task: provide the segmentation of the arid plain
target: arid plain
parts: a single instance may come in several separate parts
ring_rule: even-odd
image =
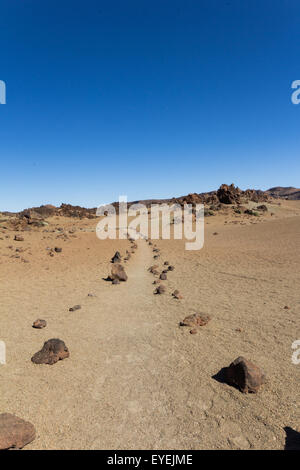
[[[300,430],[299,393],[300,366],[292,363],[292,343],[300,338],[299,318],[300,314],[300,200],[267,203],[268,210],[257,217],[230,212],[205,218],[205,241],[203,249],[196,251],[185,251],[184,240],[152,240],[152,246],[144,240],[137,241],[137,249],[132,249],[129,240],[99,240],[95,235],[96,219],[61,217],[48,217],[46,227],[24,232],[17,232],[7,228],[4,220],[0,229],[0,340],[6,343],[6,365],[0,365],[0,413],[12,413],[34,424],[37,437],[25,449],[277,449],[292,448]],[[256,394],[246,394],[224,382],[220,371],[239,356],[245,356],[264,370],[267,380]],[[53,365],[35,365],[30,359],[49,338],[61,338],[69,348],[70,357]],[[124,259],[127,250],[131,251],[130,259],[123,263],[129,280],[116,286],[105,280],[110,272],[112,255],[118,250]],[[212,317],[208,324],[198,329],[197,334],[190,334],[190,328],[180,326],[183,317],[200,311]],[[161,283],[167,288],[163,295],[154,295],[156,277],[147,270],[156,263],[162,271],[165,260],[175,267]],[[31,325],[38,317],[47,321],[46,329],[34,329]],[[183,298],[177,299],[171,295],[178,288]],[[81,309],[72,312],[68,309],[78,303]],[[153,260],[155,244],[160,257]],[[23,241],[14,240],[15,234],[23,236]],[[55,252],[54,247],[62,248],[62,252]]]

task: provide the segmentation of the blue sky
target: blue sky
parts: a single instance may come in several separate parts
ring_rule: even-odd
[[[129,200],[173,196],[216,189],[220,184],[233,182],[244,189],[251,187],[265,189],[275,185],[300,187],[300,107],[291,103],[291,82],[300,78],[300,4],[298,0],[150,0],[84,0],[0,0],[0,78],[7,84],[7,105],[0,105],[0,149],[1,161],[0,210],[19,210],[26,207],[49,203],[57,205],[66,202],[92,207],[118,199],[119,194],[127,194]]]

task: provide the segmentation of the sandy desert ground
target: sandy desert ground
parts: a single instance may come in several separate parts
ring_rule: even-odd
[[[147,270],[154,263],[152,247],[144,240],[138,241],[138,248],[125,266],[129,281],[116,286],[105,280],[110,270],[110,259],[117,249],[123,255],[130,245],[129,240],[113,240],[101,241],[95,236],[95,220],[76,220],[63,217],[48,219],[53,232],[37,231],[23,232],[24,242],[13,241],[15,233],[3,229],[0,234],[0,339],[7,344],[7,364],[0,366],[0,413],[11,412],[33,423],[38,437],[25,449],[280,449],[292,447],[290,439],[300,431],[299,392],[300,365],[294,365],[291,360],[293,341],[300,339],[299,317],[300,313],[300,201],[286,201],[273,207],[274,216],[246,217],[242,215],[220,215],[205,218],[205,245],[201,251],[184,251],[184,240],[153,240],[160,250],[159,268],[167,259],[175,268],[162,283],[168,288],[164,295],[154,295],[153,275]],[[245,394],[223,382],[218,373],[241,354],[264,369],[268,380],[256,394]],[[51,366],[33,364],[30,358],[50,338],[61,338],[70,350],[70,357]],[[211,321],[195,334],[178,324],[184,317],[195,312],[203,312],[211,316]],[[46,319],[47,327],[41,330],[32,328],[32,322],[38,318]],[[62,247],[62,252],[50,257],[47,248]],[[182,300],[175,299],[171,294],[176,288],[184,295]],[[76,304],[83,306],[80,310],[69,312],[69,308]],[[68,236],[61,238],[60,226]]]

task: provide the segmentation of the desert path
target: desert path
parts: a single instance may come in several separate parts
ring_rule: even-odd
[[[39,349],[44,340],[57,336],[65,341],[70,351],[70,358],[51,366],[43,365],[37,366],[30,363],[30,356],[34,351],[25,340],[15,358],[19,365],[14,372],[10,367],[10,360],[4,372],[10,384],[15,381],[16,396],[11,394],[11,385],[5,390],[10,412],[22,411],[37,427],[37,439],[26,448],[43,449],[98,448],[113,449],[181,447],[188,448],[199,445],[196,439],[193,443],[187,433],[190,423],[190,410],[186,408],[190,392],[188,383],[182,383],[182,352],[175,346],[179,328],[165,306],[174,301],[169,292],[163,296],[154,295],[153,276],[146,269],[154,263],[152,250],[143,239],[137,242],[139,247],[125,266],[128,274],[128,282],[114,286],[99,276],[85,279],[93,282],[92,287],[77,289],[73,304],[80,303],[83,309],[73,312],[64,312],[64,318],[59,321],[56,312],[45,330],[38,331],[31,328],[28,321],[26,328],[31,337],[35,337],[35,349]],[[14,339],[8,346],[8,352],[17,346]],[[40,287],[30,285],[31,299],[36,297],[32,290]],[[86,297],[89,290],[94,293],[96,297]],[[184,421],[187,427],[184,432]],[[26,284],[25,291],[30,288]]]
[[[2,300],[0,318],[1,338],[7,345],[7,364],[0,367],[1,392],[0,411],[13,413],[33,423],[37,431],[37,438],[25,449],[284,449],[286,437],[285,426],[298,431],[299,417],[299,368],[291,363],[291,343],[298,338],[299,298],[299,238],[300,216],[245,226],[227,226],[217,220],[207,223],[204,248],[198,252],[185,251],[183,241],[157,240],[157,245],[161,250],[161,257],[154,261],[152,248],[144,240],[138,241],[138,248],[125,266],[129,281],[116,286],[104,280],[111,266],[110,259],[118,249],[123,256],[131,244],[126,240],[99,241],[90,227],[65,242],[57,241],[57,233],[26,233],[22,246],[30,262],[26,264],[5,256],[10,252],[4,245],[1,269],[0,296]],[[267,375],[267,382],[258,394],[247,395],[219,381],[216,374],[239,355],[244,355],[262,367]],[[63,339],[70,350],[70,357],[52,366],[31,364],[30,358],[50,337]],[[158,264],[161,271],[165,259],[176,267],[163,282],[167,290],[164,295],[154,295],[153,275],[148,272],[149,265]],[[209,314],[212,320],[195,335],[191,335],[188,328],[179,328],[179,323],[185,316],[199,311]],[[50,259],[47,248],[58,243],[63,247],[62,252]],[[30,325],[38,318],[46,319],[47,328],[35,331]],[[177,288],[183,293],[183,300],[176,300],[170,294]],[[76,304],[83,307],[71,313],[68,308]]]

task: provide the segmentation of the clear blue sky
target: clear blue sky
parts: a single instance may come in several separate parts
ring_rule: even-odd
[[[0,0],[0,79],[7,83],[7,105],[0,105],[0,147],[1,163],[0,210],[19,210],[26,207],[48,203],[60,205],[63,201],[92,207],[118,199],[119,194],[127,194],[129,200],[173,196],[216,189],[220,184],[233,182],[243,188],[252,187],[266,189],[273,185],[300,186],[300,107],[291,103],[291,82],[300,78],[300,0],[84,0]]]

